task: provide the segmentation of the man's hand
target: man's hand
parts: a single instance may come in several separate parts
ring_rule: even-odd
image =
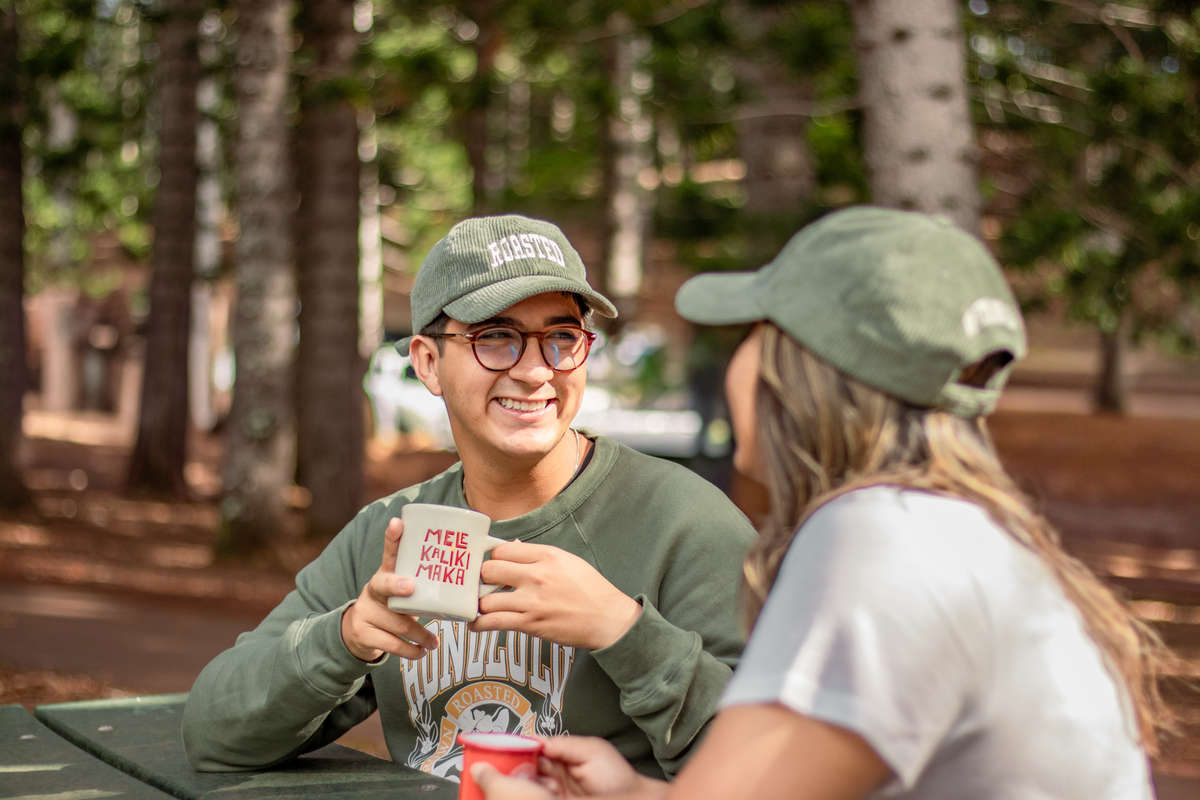
[[[641,613],[641,605],[616,588],[586,561],[557,547],[520,542],[509,542],[495,547],[490,559],[482,564],[481,577],[484,582],[512,586],[512,590],[491,593],[480,600],[481,615],[471,624],[471,630],[516,630],[564,644],[595,650],[611,645],[627,632]]]
[[[354,656],[365,662],[374,662],[386,652],[410,659],[421,658],[427,650],[438,646],[437,637],[418,624],[416,617],[390,610],[386,605],[390,596],[410,596],[415,588],[412,577],[395,575],[394,569],[399,542],[403,532],[403,522],[398,518],[392,518],[387,525],[381,566],[364,587],[359,596],[344,612],[341,621],[341,636],[346,647]]]

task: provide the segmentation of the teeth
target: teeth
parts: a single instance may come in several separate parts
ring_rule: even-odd
[[[498,402],[507,409],[525,412],[540,410],[546,406],[547,401],[524,402],[508,398],[498,398]]]

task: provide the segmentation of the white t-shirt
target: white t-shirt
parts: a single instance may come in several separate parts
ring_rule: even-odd
[[[800,528],[720,705],[774,703],[859,733],[897,776],[872,797],[1062,800],[1143,799],[1153,797],[1145,754],[1136,743],[1132,718],[1123,714],[1124,697],[1105,669],[1100,653],[1048,570],[974,504],[918,491],[875,486],[846,494],[820,509]]]

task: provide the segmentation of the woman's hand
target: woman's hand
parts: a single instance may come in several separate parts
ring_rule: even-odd
[[[545,745],[539,767],[540,772],[552,782],[560,797],[574,797],[631,792],[636,790],[649,780],[638,774],[608,741],[597,737],[571,736],[560,736],[544,739]]]
[[[547,789],[527,778],[513,777],[502,774],[488,763],[473,764],[471,771],[471,777],[479,788],[486,800],[555,800],[555,795]]]
[[[471,775],[488,800],[546,800],[589,796],[637,793],[637,797],[659,797],[666,793],[667,784],[644,777],[637,773],[611,744],[600,737],[559,736],[542,739],[545,745],[539,764],[539,775],[536,783],[527,778],[505,776],[486,764],[473,765]]]

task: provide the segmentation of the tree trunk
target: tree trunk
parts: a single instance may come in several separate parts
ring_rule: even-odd
[[[606,219],[603,263],[605,268],[598,281],[625,319],[632,318],[641,288],[649,227],[650,195],[639,183],[639,173],[651,164],[651,136],[653,125],[644,103],[651,90],[651,77],[645,63],[650,51],[650,41],[644,34],[636,32],[627,16],[617,13],[610,19],[607,56],[612,105],[608,111],[605,173]]]
[[[29,504],[30,498],[18,471],[17,458],[22,435],[22,405],[27,383],[25,316],[23,309],[24,254],[23,245],[25,226],[22,195],[22,165],[21,138],[24,114],[19,79],[17,16],[10,3],[0,14],[0,374],[5,377],[0,383],[0,509],[9,510],[21,508]]]
[[[358,42],[353,26],[352,6],[340,0],[311,0],[303,21],[303,35],[311,66],[302,86],[301,118],[297,131],[297,182],[301,197],[296,235],[300,306],[300,335],[297,365],[297,439],[300,482],[309,489],[308,532],[311,537],[329,538],[353,517],[363,502],[363,362],[359,354],[359,184],[361,173],[356,109],[336,87],[349,76]]]
[[[467,95],[460,120],[464,147],[472,172],[473,214],[485,213],[494,199],[495,180],[492,161],[489,155],[491,148],[491,138],[488,124],[492,103],[495,60],[503,39],[496,27],[496,11],[491,0],[470,0],[459,5],[479,30],[473,42],[476,61],[475,75],[466,87]]]
[[[1099,372],[1094,390],[1094,401],[1096,410],[1109,413],[1124,414],[1128,411],[1129,395],[1128,381],[1125,372],[1124,359],[1126,346],[1125,337],[1125,326],[1122,321],[1113,331],[1101,330],[1099,336]]]
[[[738,39],[734,67],[745,99],[740,105],[737,122],[738,151],[745,168],[744,186],[746,193],[745,213],[757,218],[787,220],[790,233],[795,229],[814,198],[816,178],[805,134],[810,120],[801,112],[813,100],[813,92],[805,77],[790,72],[785,61],[770,46],[769,37],[782,15],[780,7],[740,2],[736,4]]]
[[[188,490],[184,477],[188,428],[189,344],[196,233],[197,166],[196,147],[198,117],[197,90],[200,74],[198,42],[202,0],[174,0],[166,4],[158,33],[159,51],[156,72],[160,111],[159,140],[160,181],[156,191],[149,310],[138,431],[129,466],[128,486],[184,496]]]
[[[47,270],[54,282],[39,294],[47,296],[47,340],[43,356],[41,409],[52,411],[70,411],[78,408],[81,391],[81,362],[78,345],[81,333],[75,311],[79,300],[78,289],[64,283],[61,278],[70,272],[77,232],[72,224],[76,214],[74,201],[78,193],[78,183],[74,170],[60,166],[48,175],[49,201],[55,209],[56,222],[50,230],[44,257]],[[73,109],[63,100],[61,88],[54,82],[44,83],[38,87],[47,115],[45,148],[57,158],[72,151],[77,145],[79,122]]]
[[[364,111],[360,124],[360,152],[363,163],[360,179],[359,262],[360,310],[359,333],[359,353],[365,363],[383,342],[385,331],[384,321],[382,216],[380,209],[380,189],[377,139],[374,127],[374,115]]]
[[[197,101],[200,117],[197,127],[197,170],[195,266],[192,293],[192,326],[189,355],[189,407],[192,424],[201,431],[211,432],[218,423],[213,377],[217,343],[213,323],[216,304],[215,280],[220,273],[222,258],[221,228],[226,212],[221,178],[224,173],[222,131],[216,120],[221,100],[219,84],[210,73],[222,62],[221,39],[216,33],[205,33],[220,30],[219,13],[211,7],[205,14],[201,24],[200,57],[203,73],[197,89]]]
[[[861,101],[864,108],[864,156],[870,172],[871,188],[876,204],[943,214],[968,231],[978,232],[980,200],[977,179],[977,153],[966,93],[964,41],[957,14],[959,4],[950,0],[913,0],[901,3],[890,0],[851,0],[855,24]]]
[[[524,79],[516,79],[509,84],[505,93],[506,109],[504,126],[505,132],[503,185],[510,188],[518,185],[524,178],[527,170],[532,144],[531,104],[532,94],[530,83]]]
[[[233,332],[236,378],[228,428],[223,479],[221,549],[226,552],[253,549],[279,536],[284,529],[286,510],[284,492],[290,487],[296,466],[291,363],[295,352],[297,303],[291,235],[294,198],[289,161],[289,89],[292,4],[286,0],[239,0],[234,5],[237,12],[234,79],[239,126],[235,147],[235,169],[240,233],[235,245],[237,296]]]

